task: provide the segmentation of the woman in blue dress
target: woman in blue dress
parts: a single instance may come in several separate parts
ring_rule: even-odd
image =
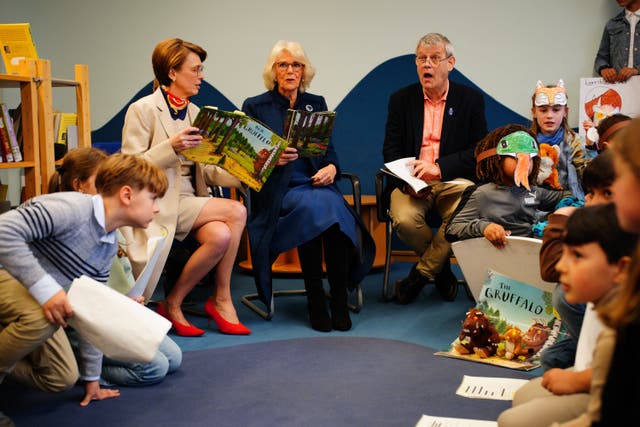
[[[375,254],[375,245],[360,218],[346,202],[335,183],[341,172],[337,156],[331,143],[323,157],[299,158],[295,148],[288,148],[279,159],[278,165],[272,173],[260,192],[251,191],[251,210],[247,224],[249,233],[254,274],[259,294],[269,311],[274,311],[271,283],[271,266],[279,254],[297,246],[307,296],[310,322],[313,329],[326,332],[333,330],[348,331],[352,325],[347,304],[347,290],[356,286],[369,271]],[[295,42],[278,41],[272,49],[263,72],[264,83],[268,91],[260,95],[246,99],[241,108],[246,114],[264,123],[281,136],[287,110],[326,111],[327,106],[323,97],[305,92],[316,73],[300,44]],[[330,310],[327,309],[322,279],[322,257],[323,251],[331,295]]]

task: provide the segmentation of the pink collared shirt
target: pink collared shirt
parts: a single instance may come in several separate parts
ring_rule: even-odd
[[[447,81],[447,86],[445,91],[441,98],[435,101],[431,100],[425,94],[424,101],[424,117],[423,136],[419,158],[430,163],[435,163],[439,157],[441,135],[443,118],[449,86]],[[440,176],[426,176],[422,178],[428,180],[440,179]]]

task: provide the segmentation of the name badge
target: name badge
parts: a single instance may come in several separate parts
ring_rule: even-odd
[[[524,197],[524,203],[527,207],[528,206],[536,205],[536,197],[534,193],[530,193]]]

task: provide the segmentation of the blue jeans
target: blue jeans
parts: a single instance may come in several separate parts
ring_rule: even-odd
[[[146,364],[142,363],[125,363],[104,357],[100,382],[103,385],[136,386],[143,386],[152,385],[160,382],[164,379],[166,375],[174,372],[180,367],[182,360],[182,353],[180,348],[170,337],[166,336],[162,341],[156,354],[151,362]]]
[[[557,285],[552,295],[552,303],[559,315],[568,334],[564,339],[558,341],[548,348],[543,351],[541,355],[541,365],[545,371],[552,368],[567,368],[573,366],[577,347],[577,343],[579,336],[586,308],[586,304],[571,304],[566,301],[564,297],[565,293],[561,285]]]

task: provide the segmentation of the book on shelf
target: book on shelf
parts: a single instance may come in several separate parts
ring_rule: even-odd
[[[28,59],[36,59],[38,58],[34,42],[31,35],[30,24],[26,23],[10,23],[8,24],[0,24],[0,50],[3,60],[5,68],[7,74],[12,74],[16,75],[20,74],[20,61]]]
[[[77,113],[72,113],[54,112],[53,116],[54,124],[53,122],[54,150],[54,157],[56,161],[62,158],[70,148],[68,145],[68,128],[71,126],[77,126]]]
[[[297,110],[289,109],[285,117],[285,123],[284,134],[291,147],[297,148],[299,157],[315,157],[322,156],[326,153],[335,121],[336,115],[335,111],[317,111],[313,112],[301,110]]]
[[[5,103],[0,103],[0,120],[2,120],[4,125],[13,157],[14,162],[21,162],[23,158],[20,147],[15,130],[13,119],[7,106]]]
[[[554,314],[551,292],[543,290],[535,286],[513,279],[493,270],[489,269],[475,308],[470,309],[464,316],[460,334],[452,343],[447,351],[436,352],[437,355],[467,360],[519,370],[531,370],[540,366],[540,354],[544,349],[567,336],[561,321]]]
[[[191,125],[199,128],[199,132],[203,137],[202,143],[197,146],[180,152],[185,158],[202,163],[220,166],[254,190],[259,192],[276,165],[280,155],[288,145],[288,141],[279,136],[265,125],[239,111],[233,112],[224,111],[210,106],[203,106]]]
[[[0,119],[0,149],[2,153],[2,162],[14,162],[13,153],[12,155],[11,146],[9,140],[8,132],[4,124],[4,120]]]

